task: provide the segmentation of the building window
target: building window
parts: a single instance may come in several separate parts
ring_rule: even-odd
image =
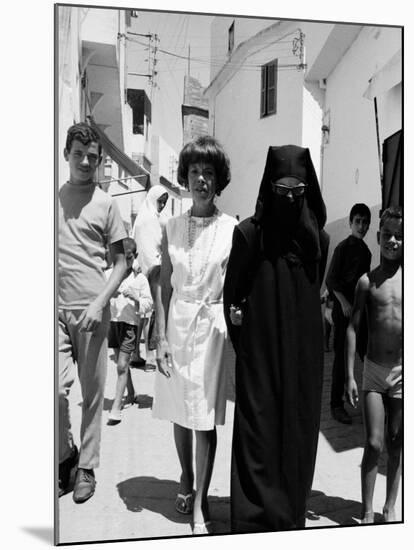
[[[276,113],[277,93],[277,75],[278,59],[261,66],[261,95],[260,116],[263,117]]]
[[[228,35],[228,54],[229,54],[233,51],[234,45],[234,20],[233,22],[229,28]]]
[[[151,103],[144,90],[133,89],[127,88],[127,103],[131,106],[133,113],[133,126],[132,130],[133,134],[139,134],[144,135],[145,128],[148,129],[148,125],[151,121]],[[146,140],[148,137],[146,132],[146,134]]]

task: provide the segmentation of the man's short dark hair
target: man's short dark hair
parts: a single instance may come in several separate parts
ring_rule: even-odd
[[[214,137],[207,135],[203,135],[188,143],[184,146],[179,156],[179,162],[177,172],[177,176],[179,183],[183,185],[188,189],[188,169],[190,164],[201,162],[212,164],[215,170],[217,183],[216,184],[216,195],[220,195],[221,191],[227,186],[230,181],[230,162],[228,157],[220,143]]]
[[[351,224],[353,220],[356,215],[358,215],[363,216],[367,218],[369,224],[371,221],[371,213],[369,208],[366,204],[362,203],[358,203],[354,204],[350,211],[349,220]]]
[[[92,142],[96,142],[98,145],[98,150],[101,155],[102,147],[98,133],[90,126],[86,122],[83,122],[72,125],[67,132],[66,145],[66,149],[69,154],[73,141],[77,140],[84,145],[88,145]]]
[[[402,220],[402,210],[401,206],[394,205],[389,207],[382,212],[380,220],[379,228],[381,229],[385,222],[390,219],[395,219],[403,221]]]

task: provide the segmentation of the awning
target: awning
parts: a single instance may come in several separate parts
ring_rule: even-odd
[[[175,196],[181,198],[189,198],[191,197],[191,193],[187,190],[182,187],[177,185],[173,185],[168,179],[163,176],[160,176],[159,180],[161,185],[162,185],[167,188],[169,192],[173,194]]]
[[[393,205],[402,205],[404,200],[403,195],[403,177],[402,173],[403,159],[403,132],[400,130],[385,140],[383,144],[383,164],[384,162],[382,189],[382,208],[383,210]]]
[[[107,154],[131,176],[135,178],[146,190],[150,188],[150,173],[144,168],[134,161],[113,143],[105,133],[94,120],[92,116],[87,116],[88,119],[92,128],[97,132],[100,138],[103,148]]]
[[[394,55],[380,70],[373,75],[369,81],[369,84],[363,95],[366,99],[372,99],[385,93],[393,87],[402,82],[402,61],[401,48]]]

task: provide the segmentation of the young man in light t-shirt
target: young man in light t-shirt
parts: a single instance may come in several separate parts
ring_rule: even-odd
[[[101,431],[101,423],[107,367],[107,335],[110,319],[109,300],[123,278],[126,267],[123,245],[123,240],[127,235],[117,206],[111,197],[99,188],[93,180],[96,169],[101,161],[101,145],[97,134],[87,123],[78,123],[68,129],[64,158],[69,164],[70,178],[59,190],[58,261],[59,352],[59,370],[58,374],[59,396],[59,496],[68,492],[71,469],[78,464],[73,493],[73,500],[78,503],[86,501],[94,494],[96,484],[94,470],[99,464],[99,454]],[[73,441],[70,419],[68,395],[74,380],[74,365],[76,361],[83,401],[79,452]],[[111,276],[107,281],[104,274],[106,245],[110,248],[114,266]]]

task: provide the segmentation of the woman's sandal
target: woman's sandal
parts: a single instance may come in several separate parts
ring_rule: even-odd
[[[178,493],[177,496],[175,503],[175,507],[177,511],[179,513],[187,515],[192,513],[193,509],[193,494],[191,493],[185,495]]]
[[[194,523],[193,528],[193,535],[204,535],[212,533],[212,522],[208,521],[204,523]]]

